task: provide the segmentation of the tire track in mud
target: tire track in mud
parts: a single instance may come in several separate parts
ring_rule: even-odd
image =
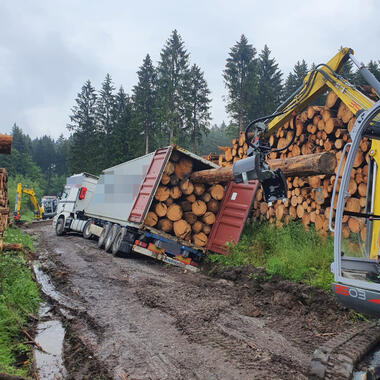
[[[176,317],[175,325],[186,337],[189,342],[199,344],[217,352],[227,362],[232,362],[238,369],[253,370],[260,376],[266,378],[268,369],[278,378],[306,378],[307,368],[309,357],[288,343],[284,337],[265,327],[265,323],[259,319],[241,315],[236,310],[235,304],[239,301],[238,297],[223,296],[223,291],[214,299],[223,300],[215,305],[211,300],[207,307],[196,305],[186,308],[187,295],[181,299],[176,298],[172,303],[167,301],[172,297],[160,287],[160,291],[165,295],[156,293],[157,284],[153,281],[147,280],[142,287],[136,290],[137,295],[143,304],[151,308],[158,308],[163,312]],[[177,294],[181,292],[192,293],[192,288],[177,289]],[[245,333],[251,329],[258,332],[253,336]],[[196,299],[203,299],[202,294],[197,294]],[[205,293],[210,293],[207,288],[203,288]],[[214,282],[211,287],[218,288]],[[269,346],[267,340],[271,341]],[[169,294],[171,289],[167,289]],[[265,372],[261,370],[267,368]]]
[[[309,290],[302,286],[295,287],[286,283],[263,284],[252,276],[245,279],[236,271],[225,279],[214,279],[201,274],[185,273],[181,269],[166,266],[149,259],[131,255],[128,259],[115,258],[97,248],[95,241],[87,241],[76,235],[56,237],[51,227],[45,226],[34,230],[41,235],[41,246],[49,250],[49,259],[55,263],[56,269],[51,271],[53,278],[55,272],[61,271],[69,273],[54,282],[59,291],[82,302],[93,325],[89,324],[81,315],[76,315],[71,326],[85,338],[98,337],[92,351],[116,379],[127,375],[135,379],[232,379],[253,378],[306,379],[311,355],[315,348],[326,340],[323,335],[342,331],[346,320],[344,316],[333,321],[333,317],[338,310],[331,301],[321,308],[320,303],[309,305]],[[313,298],[323,297],[319,293]]]

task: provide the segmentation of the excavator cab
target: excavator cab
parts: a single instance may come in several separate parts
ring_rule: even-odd
[[[338,300],[348,307],[367,314],[380,318],[380,195],[380,175],[379,171],[380,159],[380,100],[367,111],[363,111],[357,115],[357,119],[353,129],[350,133],[352,141],[345,145],[339,164],[334,186],[330,212],[330,228],[334,233],[334,261],[331,266],[331,270],[334,275],[334,281],[332,288]],[[358,159],[361,155],[361,144],[371,143],[368,158],[368,173],[355,172]],[[359,198],[350,196],[356,189],[350,188],[353,182],[351,178],[355,175],[367,176],[367,181],[360,184],[359,193],[363,196]],[[343,221],[348,221],[349,229],[343,227]]]

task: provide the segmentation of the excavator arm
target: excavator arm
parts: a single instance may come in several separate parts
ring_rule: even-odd
[[[370,99],[358,90],[348,82],[340,75],[347,60],[353,57],[353,50],[348,48],[343,48],[326,64],[321,64],[307,74],[301,87],[286,100],[273,114],[282,113],[271,119],[267,124],[267,134],[271,134],[275,132],[296,114],[301,112],[318,97],[329,89],[335,92],[336,94],[354,115],[361,109],[368,110],[375,102]]]
[[[23,188],[21,183],[18,183],[16,189],[16,198],[15,203],[14,218],[13,218],[17,223],[20,219],[20,211],[21,207],[22,195],[25,194],[29,196],[30,202],[31,202],[33,206],[35,219],[41,219],[43,218],[44,208],[40,206],[37,200],[36,195],[33,189],[31,189]]]
[[[42,219],[44,211],[43,207],[41,207],[38,203],[36,196],[36,195],[33,189],[25,189],[24,187],[23,192],[24,194],[28,195],[31,202],[33,206],[34,210],[35,219]]]

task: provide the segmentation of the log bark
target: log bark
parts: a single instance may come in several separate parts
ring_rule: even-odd
[[[186,239],[190,236],[191,232],[191,227],[185,220],[181,219],[173,223],[173,229],[176,236],[180,238],[185,240]]]
[[[188,202],[192,203],[196,201],[196,196],[193,194],[191,194],[187,196],[186,199]]]
[[[155,199],[156,199],[161,202],[165,201],[169,198],[170,194],[170,190],[167,187],[163,186],[159,186],[155,194]]]
[[[210,193],[206,192],[203,195],[202,193],[202,197],[201,197],[203,201],[207,203],[211,200],[211,196]]]
[[[1,240],[0,241],[0,251],[22,251],[22,243],[6,243]]]
[[[166,174],[169,176],[173,174],[175,169],[175,164],[174,166],[173,162],[169,161],[166,166],[164,172]]]
[[[162,177],[161,182],[163,185],[167,185],[170,181],[170,176],[168,174],[164,173],[163,173]]]
[[[214,213],[217,213],[219,208],[219,202],[217,200],[213,199],[212,199],[208,202],[207,207],[208,211],[210,211]]]
[[[211,232],[211,225],[204,224],[203,227],[202,231],[207,235]]]
[[[192,173],[193,163],[190,159],[186,158],[181,158],[175,165],[175,173],[178,178],[183,179]]]
[[[156,225],[158,221],[158,217],[155,212],[151,211],[149,211],[145,219],[145,224],[151,227],[155,226]]]
[[[166,219],[160,219],[157,226],[158,228],[159,229],[165,232],[169,232],[172,231],[172,227],[173,227],[172,223],[169,219],[165,218]]]
[[[11,149],[13,137],[8,135],[0,134],[0,153],[3,154],[11,154]]]
[[[323,152],[309,155],[305,155],[288,158],[269,160],[268,163],[271,169],[275,169],[280,168],[285,176],[289,177],[300,176],[310,176],[324,174],[333,174],[335,170],[337,161],[335,155],[329,152]],[[214,169],[204,170],[192,173],[191,180],[198,183],[211,183],[209,184],[233,181],[233,166],[227,167]]]
[[[191,225],[192,225],[197,222],[197,218],[196,215],[195,215],[190,211],[186,212],[185,212],[183,217],[184,217],[185,220]]]
[[[175,186],[170,189],[170,195],[172,199],[179,199],[181,197],[182,193],[179,187],[177,186]]]
[[[193,241],[195,245],[203,247],[204,246],[207,244],[207,237],[205,233],[199,232],[201,233],[195,234],[193,236]]]
[[[199,216],[204,215],[207,209],[206,203],[200,200],[198,200],[192,204],[192,211],[195,215]]]
[[[180,206],[176,204],[172,204],[172,205],[168,207],[167,214],[167,218],[172,221],[177,221],[181,219],[183,214],[182,210]]]
[[[180,188],[185,195],[190,195],[194,190],[194,185],[189,181],[191,180],[187,179],[180,182]]]
[[[209,211],[203,215],[202,220],[205,224],[210,225],[214,224],[215,222],[215,214]]]
[[[199,221],[196,221],[192,226],[192,232],[196,234],[201,232],[203,228],[203,223]]]
[[[165,203],[161,202],[160,202],[156,204],[155,209],[155,213],[160,217],[164,217],[166,215],[167,211],[167,205]]]
[[[214,184],[210,189],[210,193],[212,198],[216,200],[220,200],[223,199],[224,195],[224,188],[223,186],[219,184]]]
[[[199,183],[194,185],[194,194],[197,196],[201,196],[205,191],[205,186],[201,183]]]

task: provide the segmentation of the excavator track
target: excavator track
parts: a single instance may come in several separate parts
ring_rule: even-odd
[[[355,328],[345,332],[331,339],[314,351],[309,373],[311,379],[335,379],[340,380],[347,379],[351,379],[355,367],[376,345],[380,343],[380,321],[376,321],[365,326]]]

